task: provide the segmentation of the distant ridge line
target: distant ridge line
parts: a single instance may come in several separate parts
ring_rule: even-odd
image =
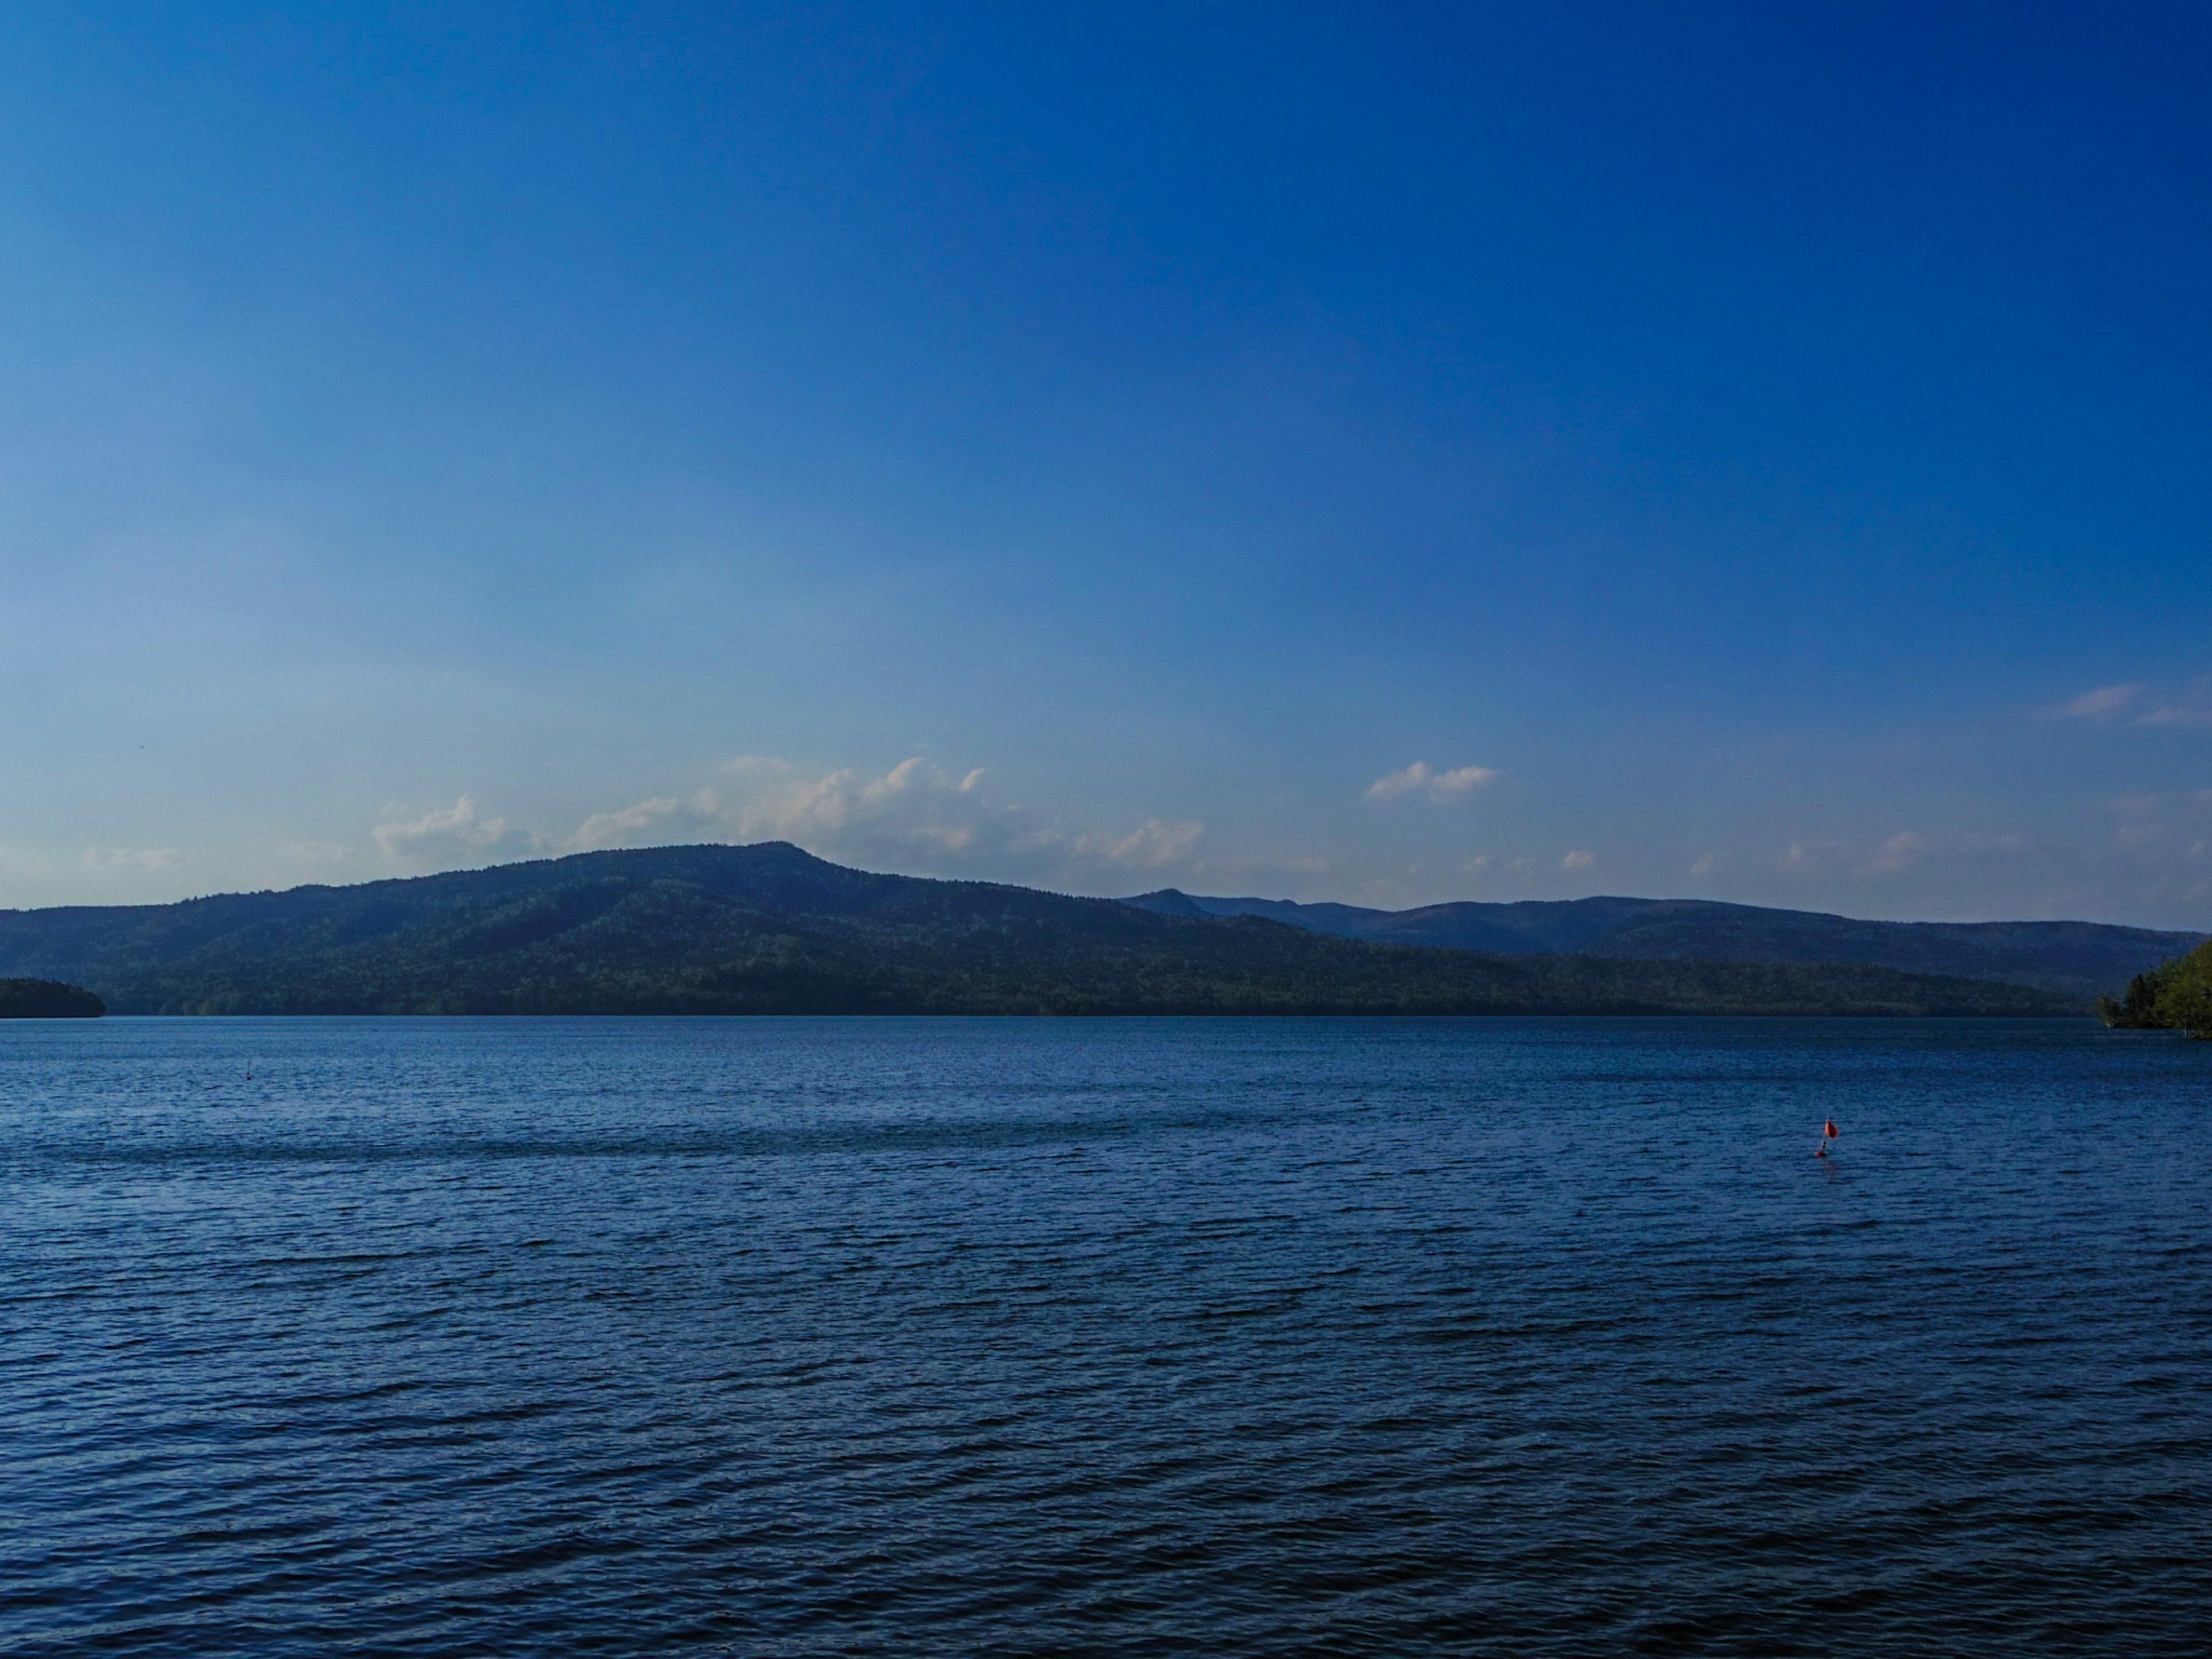
[[[884,875],[836,866],[783,842],[607,851],[351,885],[215,896],[166,905],[0,911],[0,975],[61,980],[91,988],[117,1013],[1058,1013],[2049,1015],[2087,1013],[2088,997],[2069,989],[1851,962],[1810,963],[1440,949],[1432,939],[1354,939],[1264,915],[1217,915],[1182,894],[1125,903],[998,884]]]
[[[2207,935],[2080,921],[1893,922],[1711,901],[1601,896],[1565,901],[1455,902],[1391,911],[1336,903],[1194,896],[1170,887],[1123,901],[1161,914],[1261,917],[1337,937],[1370,942],[1480,951],[1505,955],[1587,954],[1620,959],[1818,963],[1860,963],[1909,971],[2002,980],[2088,996],[2111,991],[2139,973],[2196,947]]]

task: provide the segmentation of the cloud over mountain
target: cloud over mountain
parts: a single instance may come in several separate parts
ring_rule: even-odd
[[[911,872],[1112,885],[1115,872],[1160,869],[1189,861],[1205,833],[1201,822],[1149,817],[1131,829],[1070,830],[987,790],[981,768],[957,774],[920,757],[909,757],[878,776],[848,768],[817,775],[774,757],[745,757],[723,768],[721,787],[646,798],[624,807],[592,813],[566,836],[528,830],[483,812],[473,795],[421,816],[397,816],[374,828],[372,837],[387,859],[418,868],[451,867],[506,858],[685,842],[790,841],[819,854],[876,867]]]
[[[690,797],[670,796],[649,799],[617,811],[593,814],[586,819],[565,842],[565,850],[600,850],[686,838],[717,839],[724,825],[721,801],[713,788],[702,788]]]
[[[504,817],[481,816],[474,797],[464,794],[449,808],[434,810],[417,817],[389,820],[374,827],[371,835],[386,857],[429,867],[484,862],[501,857],[521,856],[543,846],[542,837],[511,826]]]
[[[1189,858],[1204,831],[1201,823],[1148,818],[1132,830],[1069,832],[1018,804],[995,799],[986,788],[981,768],[957,775],[919,757],[911,757],[872,779],[848,768],[812,778],[781,762],[750,757],[732,766],[745,795],[728,816],[739,839],[788,839],[824,855],[954,871],[975,868],[1070,879],[1108,868],[1159,868]]]

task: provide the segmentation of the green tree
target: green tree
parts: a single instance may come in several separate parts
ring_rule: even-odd
[[[2185,955],[2168,961],[2131,981],[2123,1000],[2100,996],[2096,1010],[2108,1028],[2180,1030],[2197,1038],[2212,1038],[2212,940]]]
[[[2183,1030],[2197,1039],[2212,1038],[2212,944],[2207,944],[2163,968],[2155,1006],[2159,1024],[2167,1028]]]
[[[2123,1000],[2117,1000],[2102,994],[2096,999],[2096,1011],[2108,1029],[2163,1029],[2166,1024],[2157,1007],[2167,974],[2178,967],[2179,958],[2132,978]]]

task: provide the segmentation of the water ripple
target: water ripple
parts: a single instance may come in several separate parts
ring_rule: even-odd
[[[0,1655],[617,1654],[2197,1654],[2212,1583],[2212,1239],[2191,1158],[2212,1085],[2201,1047],[2114,1040],[2070,1023],[1328,1021],[106,1021],[0,1028]],[[1809,1157],[1821,1117],[1846,1128],[1836,1158]]]

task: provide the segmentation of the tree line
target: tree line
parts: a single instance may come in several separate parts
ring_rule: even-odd
[[[2107,1027],[2118,1029],[2159,1029],[2181,1030],[2196,1038],[2212,1038],[2212,940],[2132,980],[2123,999],[2100,996],[2096,1010]]]

